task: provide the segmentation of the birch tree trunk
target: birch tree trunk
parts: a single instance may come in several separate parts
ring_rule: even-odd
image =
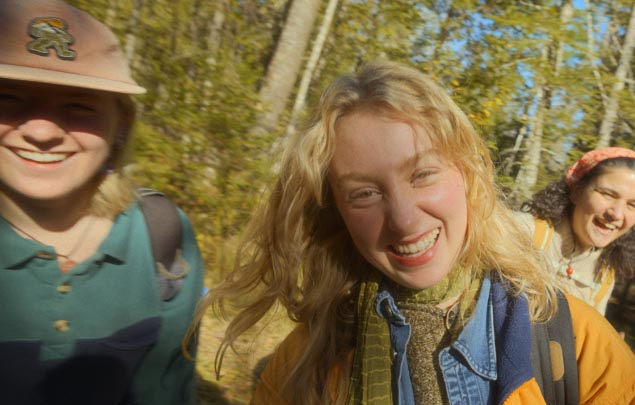
[[[522,166],[517,175],[513,190],[513,194],[517,200],[525,200],[530,198],[534,187],[537,181],[541,162],[541,156],[546,115],[551,108],[551,93],[548,82],[547,75],[542,74],[535,89],[536,99],[536,112],[531,122],[530,129],[527,140],[526,155]],[[558,76],[563,63],[563,51],[564,44],[559,33],[556,33],[557,41],[552,41],[551,45],[546,47],[543,51],[542,58],[547,66],[549,63],[549,57],[551,50],[555,56],[552,61],[551,69],[554,77]],[[572,0],[563,0],[560,12],[560,29],[565,29],[573,14],[573,9]]]
[[[226,10],[229,6],[229,0],[219,0],[216,4],[213,16],[211,20],[209,34],[207,40],[208,48],[210,57],[209,61],[215,61],[217,53],[220,48],[222,35],[222,31],[226,15]]]
[[[106,16],[104,22],[105,25],[109,27],[114,27],[118,9],[118,0],[111,0],[106,11]]]
[[[587,48],[586,55],[593,74],[596,81],[596,84],[600,93],[604,108],[607,109],[608,98],[601,79],[601,75],[597,65],[595,63],[598,59],[595,49],[595,32],[593,22],[593,14],[589,0],[585,0],[586,13],[587,17]]]
[[[619,102],[620,94],[624,88],[628,69],[632,59],[633,49],[635,46],[635,0],[632,5],[628,26],[621,49],[619,61],[615,74],[615,81],[611,89],[604,116],[599,129],[599,137],[595,148],[602,148],[610,145],[611,136],[616,122],[619,110]]]
[[[131,15],[128,24],[124,51],[127,59],[129,63],[133,71],[136,63],[135,54],[137,42],[137,33],[139,26],[139,22],[141,10],[144,4],[144,0],[135,0],[133,6]]]
[[[294,134],[296,130],[296,125],[301,112],[304,108],[307,94],[313,75],[321,54],[338,4],[338,0],[329,0],[319,32],[314,42],[309,59],[306,64],[292,110],[289,122],[286,131],[286,136],[288,137]]]
[[[545,88],[542,84],[535,87],[536,111],[530,122],[530,129],[526,143],[526,152],[523,164],[516,177],[513,189],[513,193],[517,201],[522,201],[528,199],[531,195],[534,186],[537,180],[541,153],[544,128],[545,113],[548,108],[548,102],[545,96]]]
[[[259,115],[255,125],[251,128],[250,133],[256,135],[262,135],[275,131],[280,116],[284,110],[296,82],[319,8],[320,0],[293,0],[275,51],[270,63],[262,86],[259,93],[263,111]]]

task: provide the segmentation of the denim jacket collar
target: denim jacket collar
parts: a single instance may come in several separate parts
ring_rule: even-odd
[[[471,369],[477,374],[489,380],[495,380],[497,376],[497,367],[495,337],[493,309],[493,304],[490,299],[491,281],[488,274],[484,278],[474,312],[458,337],[451,346],[463,356]],[[385,285],[381,285],[375,300],[375,305],[377,313],[391,324],[397,326],[404,326],[409,325],[405,318],[400,312],[392,296]],[[482,342],[486,342],[485,347]]]
[[[457,339],[452,343],[452,347],[462,354],[471,369],[477,374],[489,380],[497,380],[497,362],[493,308],[493,304],[490,298],[491,282],[489,275],[486,275],[482,283],[480,293],[474,311],[472,315]]]
[[[453,392],[462,390],[454,384],[455,377],[450,375],[458,372],[466,385],[465,390],[472,392],[482,392],[485,398],[485,403],[489,403],[490,394],[489,384],[497,378],[497,361],[495,340],[494,313],[493,303],[490,296],[492,286],[490,278],[486,275],[483,281],[474,312],[457,339],[450,347],[443,349],[440,355],[440,365],[444,375],[444,380],[450,380],[450,384],[455,390],[449,389],[448,394],[449,399],[452,404],[464,403],[466,393]],[[414,396],[410,378],[406,353],[411,331],[410,325],[400,312],[393,297],[390,293],[386,285],[381,285],[375,300],[375,308],[380,317],[386,320],[390,329],[392,356],[392,372],[393,396],[394,404],[403,405],[409,405],[414,404]],[[458,371],[459,357],[465,358],[465,373]],[[475,400],[468,403],[482,403]],[[450,351],[455,353],[450,356]],[[476,396],[481,398],[480,394]]]

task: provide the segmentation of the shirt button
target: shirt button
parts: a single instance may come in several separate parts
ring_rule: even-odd
[[[50,260],[54,259],[56,256],[53,254],[49,252],[45,251],[40,251],[36,253],[36,257],[41,259]]]
[[[69,322],[70,321],[64,320],[58,320],[54,322],[54,329],[60,332],[65,332],[69,330],[70,329]]]
[[[72,286],[70,284],[66,283],[63,283],[57,286],[57,291],[60,293],[65,294],[71,291],[72,290]]]

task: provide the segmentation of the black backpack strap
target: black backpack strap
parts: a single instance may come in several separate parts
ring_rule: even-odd
[[[558,291],[558,309],[556,314],[548,323],[532,323],[532,345],[531,360],[536,380],[542,392],[546,403],[550,405],[578,405],[578,372],[575,349],[575,339],[573,334],[572,321],[568,303],[564,294]]]
[[[181,221],[175,205],[163,194],[155,190],[147,188],[140,188],[136,191],[141,197],[139,203],[147,224],[154,258],[156,265],[157,276],[159,292],[161,300],[168,301],[175,297],[182,287],[183,279],[189,270],[189,266],[181,256],[180,246],[182,237]]]

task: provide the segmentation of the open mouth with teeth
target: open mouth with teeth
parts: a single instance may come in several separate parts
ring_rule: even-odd
[[[608,230],[609,231],[613,231],[617,229],[617,226],[613,224],[607,223],[602,221],[597,218],[594,218],[593,221],[594,225],[602,229]]]
[[[415,243],[403,244],[396,244],[391,246],[391,249],[395,254],[406,257],[415,257],[425,252],[433,246],[436,241],[438,236],[440,232],[439,228],[437,228],[430,232],[426,236]]]
[[[30,151],[19,149],[14,150],[15,154],[23,159],[34,162],[39,163],[55,163],[60,162],[67,158],[71,153],[64,153],[42,152]]]

